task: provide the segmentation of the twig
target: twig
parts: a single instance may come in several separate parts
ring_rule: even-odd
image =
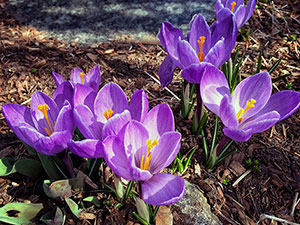
[[[293,225],[300,225],[299,223],[296,223],[288,221],[284,219],[279,218],[277,217],[264,214],[263,214],[259,216],[261,217],[260,218],[259,221],[255,224],[259,224],[259,222],[265,219],[269,219],[284,223],[290,224]]]
[[[251,171],[252,170],[248,170],[242,174],[233,184],[233,185],[231,186],[235,188],[241,180],[243,180]]]
[[[296,192],[292,207],[291,214],[289,215],[294,216],[295,209],[298,204],[300,200],[300,199],[298,199],[299,192]]]
[[[165,87],[164,89],[167,91],[174,97],[179,101],[180,101],[180,98],[176,95],[174,95],[176,94],[169,89],[170,88]],[[159,80],[153,76],[149,74],[149,73],[145,71],[144,73],[146,74],[156,82],[159,84],[160,84]]]

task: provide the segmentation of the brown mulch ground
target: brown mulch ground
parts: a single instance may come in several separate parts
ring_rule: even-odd
[[[13,103],[29,105],[31,97],[34,91],[40,90],[51,96],[56,86],[50,72],[55,71],[69,78],[72,67],[80,67],[88,71],[96,64],[100,65],[102,76],[102,85],[112,81],[120,85],[129,97],[137,89],[142,89],[146,91],[151,107],[163,102],[167,102],[173,110],[176,118],[177,129],[183,134],[182,152],[187,152],[194,146],[201,143],[200,139],[190,134],[191,126],[191,120],[182,121],[179,113],[180,105],[176,96],[180,96],[180,88],[181,82],[179,74],[167,89],[162,89],[156,80],[158,68],[166,53],[158,46],[153,44],[117,42],[101,43],[88,47],[66,44],[53,39],[47,39],[39,32],[32,27],[23,26],[4,10],[5,0],[0,0],[0,106],[6,103]],[[299,142],[300,110],[264,133],[254,135],[248,142],[234,145],[238,152],[219,166],[214,172],[208,172],[203,164],[202,157],[202,148],[198,151],[193,159],[191,167],[183,176],[192,183],[198,184],[205,194],[214,212],[224,224],[282,224],[276,220],[264,219],[264,215],[274,216],[292,222],[300,222],[300,204],[296,204],[300,190],[300,146]],[[297,1],[283,0],[277,1],[258,1],[259,8],[255,12],[248,24],[240,34],[237,45],[246,56],[239,73],[244,78],[255,73],[259,50],[263,50],[262,70],[268,70],[280,57],[282,60],[279,67],[272,75],[273,79],[288,74],[287,78],[274,83],[274,89],[282,90],[292,87],[293,90],[300,91],[300,9]],[[0,205],[4,205],[9,202],[29,200],[33,202],[42,202],[49,208],[53,207],[53,203],[42,194],[41,184],[17,175],[12,175],[1,179]],[[102,209],[90,208],[87,210],[97,215],[99,224],[132,224],[137,221],[130,214],[134,209],[131,204],[120,209],[115,209],[111,206],[105,204]],[[2,114],[0,114],[0,157],[11,156],[17,159],[27,157],[25,148],[9,129]],[[93,220],[78,220],[68,211],[67,224],[91,224]],[[249,170],[249,174],[237,184],[233,185],[242,174]],[[257,166],[247,165],[246,160],[258,160]],[[248,30],[252,32],[248,40],[242,40]],[[104,196],[113,204],[113,196]],[[208,126],[211,133],[213,124],[209,122]],[[174,218],[176,224],[183,220]]]

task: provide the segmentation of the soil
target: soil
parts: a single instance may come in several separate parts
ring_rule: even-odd
[[[121,86],[129,98],[137,88],[146,91],[151,107],[164,102],[168,103],[173,110],[176,122],[176,129],[183,135],[181,153],[189,152],[195,145],[201,145],[201,138],[191,134],[192,120],[182,120],[180,113],[180,104],[179,99],[182,79],[178,70],[171,85],[163,89],[157,81],[157,74],[159,66],[166,54],[160,46],[139,42],[114,41],[85,46],[65,43],[52,38],[47,38],[33,27],[22,25],[5,10],[5,0],[0,1],[0,106],[6,103],[15,103],[29,106],[30,98],[35,91],[39,90],[51,96],[55,88],[51,72],[58,72],[68,79],[72,68],[79,67],[88,72],[96,63],[100,66],[102,78],[102,86],[109,82],[115,82]],[[300,222],[300,205],[298,201],[300,189],[300,144],[299,140],[300,110],[263,133],[255,134],[248,142],[233,144],[232,149],[238,152],[219,165],[217,169],[211,172],[206,170],[203,160],[203,151],[200,146],[192,160],[191,167],[182,175],[185,179],[198,185],[204,191],[213,211],[224,224],[282,224],[277,218],[290,222]],[[286,0],[264,1],[257,1],[258,6],[250,20],[243,28],[238,37],[239,54],[246,53],[239,74],[243,79],[255,73],[260,49],[263,54],[262,71],[268,71],[277,60],[281,59],[279,66],[271,75],[273,79],[279,78],[273,85],[275,91],[289,89],[300,91],[300,8],[296,1]],[[42,189],[42,181],[48,179],[46,175],[37,180],[32,180],[18,174],[0,178],[0,202],[1,206],[11,202],[42,202],[44,206],[40,216],[56,205],[64,207],[64,203],[55,202],[45,196]],[[107,224],[134,224],[138,222],[132,214],[135,209],[132,201],[120,208],[114,208],[118,201],[114,195],[103,193],[92,193],[100,199],[101,207],[97,208],[91,204],[86,207],[85,218],[77,219],[66,206],[67,224]],[[2,114],[0,114],[0,157],[10,156],[17,160],[30,157],[25,147],[10,130]],[[104,189],[101,180],[113,186],[111,171],[102,167],[103,176],[98,176],[93,181],[100,189]],[[78,202],[91,194],[88,186],[84,191],[74,194],[74,200]],[[171,207],[174,217],[174,224],[184,224],[183,216]],[[207,133],[210,138],[213,128],[213,115],[209,114],[210,118]],[[85,161],[77,161],[76,168],[81,169]],[[237,183],[237,178],[242,178],[244,173],[249,170],[247,175]],[[275,219],[271,220],[267,217],[272,215]],[[91,213],[95,217],[88,217]],[[246,32],[250,32],[249,38]]]

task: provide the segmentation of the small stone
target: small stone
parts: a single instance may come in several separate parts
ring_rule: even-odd
[[[170,210],[171,209],[165,206],[160,206],[160,207],[157,213],[155,220],[155,224],[158,225],[173,225],[173,216]]]
[[[187,181],[185,181],[186,194],[184,195],[183,199],[175,203],[172,207],[175,207],[175,209],[179,215],[179,217],[184,217],[185,219],[185,224],[202,225],[221,225],[223,224],[219,221],[218,217],[211,212],[210,206],[207,202],[207,200],[197,185],[190,183]]]

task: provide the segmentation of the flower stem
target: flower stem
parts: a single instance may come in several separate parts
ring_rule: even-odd
[[[71,178],[75,178],[74,170],[73,169],[68,153],[66,149],[56,155],[58,156],[58,157],[65,165]]]
[[[231,139],[225,135],[224,134],[218,145],[216,151],[216,156],[218,156],[221,152],[223,148]]]
[[[197,83],[195,88],[196,92],[197,100],[196,113],[196,117],[198,124],[197,122],[198,126],[203,116],[203,103],[200,92],[200,85],[198,84]]]

